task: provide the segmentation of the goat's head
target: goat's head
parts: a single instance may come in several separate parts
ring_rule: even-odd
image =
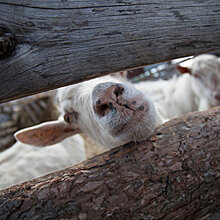
[[[33,145],[42,146],[54,144],[67,137],[78,133],[83,132],[87,134],[97,142],[109,148],[113,147],[132,141],[140,141],[146,139],[153,131],[157,125],[161,123],[158,115],[156,114],[153,103],[139,91],[129,84],[124,84],[113,77],[109,76],[88,81],[74,85],[59,89],[57,97],[58,97],[61,115],[57,121],[46,123],[23,130],[16,133],[16,138],[22,142]]]
[[[178,66],[177,69],[178,69],[180,73],[188,73],[195,77],[195,80],[193,81],[193,85],[192,85],[197,93],[200,94],[206,93],[207,94],[203,94],[209,99],[211,106],[215,106],[220,104],[220,59],[213,55],[209,54],[203,54],[193,58],[189,67],[182,67]]]

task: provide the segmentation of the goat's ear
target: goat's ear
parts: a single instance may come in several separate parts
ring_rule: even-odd
[[[17,140],[23,143],[35,146],[43,146],[52,145],[57,143],[63,140],[68,137],[78,133],[80,132],[80,129],[76,128],[72,128],[69,124],[63,121],[57,121],[46,122],[39,125],[24,129],[17,132],[14,135]]]
[[[179,72],[181,74],[187,73],[191,74],[191,70],[189,68],[180,66],[179,64],[177,67],[176,65],[176,68]]]

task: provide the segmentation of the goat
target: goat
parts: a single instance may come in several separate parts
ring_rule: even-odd
[[[161,123],[157,115],[152,102],[145,97],[142,93],[130,85],[122,83],[123,79],[119,76],[107,76],[101,78],[92,80],[63,88],[59,89],[57,95],[61,114],[58,120],[45,123],[18,131],[15,136],[19,141],[12,147],[0,155],[0,174],[0,187],[6,187],[29,179],[34,178],[55,170],[70,166],[85,159],[85,152],[82,141],[79,136],[76,140],[76,134],[84,132],[98,143],[105,146],[105,149],[109,149],[133,140],[142,140],[147,138],[153,131],[156,126]],[[38,148],[32,146],[40,146],[46,148]],[[136,127],[132,126],[135,122]],[[142,129],[144,125],[146,129]],[[7,169],[7,173],[3,172]]]
[[[133,86],[127,82],[125,84],[119,77],[107,76],[66,87],[58,90],[58,98],[61,115],[58,121],[48,122],[29,128],[18,131],[15,135],[18,140],[26,144],[38,146],[58,145],[57,143],[65,139],[78,133],[84,132],[94,140],[108,149],[124,144],[131,141],[141,141],[147,138],[154,130],[159,125],[165,120],[193,110],[202,110],[218,104],[219,86],[219,76],[218,67],[214,65],[217,70],[212,72],[210,71],[201,71],[199,75],[195,69],[201,69],[201,65],[197,65],[204,57],[194,59],[194,64],[186,70],[193,75],[185,74],[177,78],[165,81],[143,83]],[[160,103],[162,108],[154,105],[149,97],[152,97],[155,103]],[[204,83],[204,76],[208,77],[210,81]],[[201,94],[200,90],[206,94],[204,99]],[[53,153],[54,149],[48,147],[47,149]],[[72,147],[72,144],[66,142],[66,145]],[[28,145],[24,147],[28,150]],[[212,60],[217,58],[210,57]],[[62,158],[56,158],[57,161]]]
[[[207,110],[209,108],[216,106],[220,104],[220,58],[216,57],[215,55],[207,54],[203,54],[192,59],[191,64],[187,69],[187,67],[183,68],[176,68],[182,73],[187,73],[193,76],[192,85],[195,94],[200,98],[198,108],[199,111],[203,110]]]
[[[0,189],[6,188],[15,184],[18,184],[31,179],[36,178],[59,169],[65,168],[80,162],[86,159],[84,144],[83,138],[79,135],[75,135],[66,139],[59,143],[43,148],[35,147],[18,142],[11,147],[0,154]]]
[[[131,85],[127,83],[123,83],[119,78],[111,76],[107,76],[84,82],[59,89],[57,95],[59,103],[61,115],[61,119],[22,130],[16,133],[15,137],[20,141],[27,144],[39,146],[45,146],[57,143],[65,138],[81,132],[85,133],[98,143],[109,149],[133,141],[140,141],[145,139],[154,131],[155,127],[162,123],[161,119],[151,100],[146,97],[143,93],[136,89]]]
[[[85,133],[98,143],[109,149],[131,141],[139,141],[147,138],[153,131],[155,127],[161,123],[160,118],[156,111],[152,102],[139,91],[135,89],[132,85],[122,83],[123,79],[117,76],[107,76],[59,89],[57,95],[61,114],[58,120],[45,123],[18,131],[15,135],[16,139],[20,141],[0,155],[0,188],[2,188],[34,178],[55,170],[70,166],[85,159],[85,153],[82,138],[77,134],[83,132]],[[41,148],[37,147],[32,146],[41,146]]]
[[[188,73],[182,75],[178,77],[174,77],[169,80],[163,80],[143,82],[138,83],[133,85],[137,88],[148,96],[151,97],[159,112],[164,120],[165,121],[178,116],[182,114],[194,111],[199,111],[206,110],[212,107],[216,106],[220,104],[220,59],[213,55],[203,54],[192,59],[191,63],[189,67],[182,67],[178,66],[178,70],[182,73]]]

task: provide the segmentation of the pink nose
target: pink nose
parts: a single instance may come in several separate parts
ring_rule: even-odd
[[[102,94],[96,102],[94,106],[94,109],[95,113],[102,117],[109,113],[110,110],[116,109],[116,105],[115,107],[116,102],[120,102],[121,97],[124,91],[124,90],[123,86],[116,84],[117,85],[113,85],[105,89],[103,93]]]

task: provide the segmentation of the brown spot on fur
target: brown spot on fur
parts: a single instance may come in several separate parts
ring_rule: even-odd
[[[180,65],[176,66],[176,68],[180,73],[181,74],[187,73],[191,74],[191,70],[189,68],[180,66],[178,66]]]

